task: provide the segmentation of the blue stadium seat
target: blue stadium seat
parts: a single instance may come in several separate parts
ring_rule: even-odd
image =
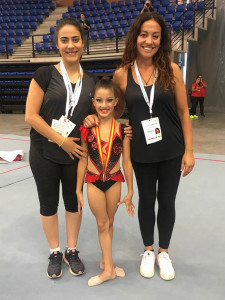
[[[204,9],[204,1],[199,1],[201,2],[197,2],[197,5],[196,10],[199,11],[205,10]]]
[[[13,37],[11,36],[15,36],[15,32],[14,29],[8,29],[8,36]]]
[[[127,19],[133,18],[132,17],[131,12],[125,12],[124,16],[126,20]]]
[[[127,6],[132,5],[132,1],[130,0],[125,0],[125,3]]]
[[[45,16],[49,16],[50,12],[49,9],[44,9],[43,12]]]
[[[90,5],[88,4],[93,4],[93,0],[87,0],[87,4]]]
[[[118,26],[117,31],[118,37],[121,37],[123,34],[123,29],[119,27]]]
[[[111,2],[111,8],[115,8],[117,5],[117,3],[115,2]]]
[[[35,48],[37,52],[41,52],[42,50],[42,44],[40,43],[36,43],[35,46]]]
[[[50,27],[50,33],[53,34],[55,33],[55,27]]]
[[[130,27],[133,22],[135,20],[132,18],[131,17],[128,21],[128,24]]]
[[[100,16],[105,15],[105,10],[103,9],[101,10],[99,10],[99,14]]]
[[[184,12],[185,10],[185,4],[178,4],[177,7],[176,12]]]
[[[34,30],[37,28],[37,22],[30,22],[30,28]]]
[[[111,8],[108,8],[105,10],[107,15],[114,13],[113,12]]]
[[[7,35],[7,31],[5,29],[1,29],[0,32],[0,36],[2,37],[6,37]]]
[[[58,49],[55,43],[51,43],[51,49],[54,51],[58,51]]]
[[[158,12],[160,15],[164,16],[166,13],[166,7],[159,7]]]
[[[23,21],[26,22],[30,22],[30,16],[28,14],[27,16],[23,16]]]
[[[123,13],[118,13],[116,16],[117,20],[119,21],[123,19],[124,17]]]
[[[86,4],[86,0],[80,0],[80,4],[81,6]]]
[[[8,51],[8,53],[12,54],[13,52],[13,45],[9,44],[7,45]]]
[[[22,38],[17,36],[15,38],[15,42],[17,45],[21,45],[22,43]]]
[[[43,35],[43,42],[47,42],[45,43],[49,42],[50,38],[51,37],[47,34],[45,35]]]
[[[183,27],[185,29],[190,30],[192,27],[192,20],[184,20]]]
[[[22,22],[16,22],[16,29],[22,29],[23,27]]]
[[[105,30],[106,28],[106,30],[111,28],[111,23],[109,22],[104,22],[103,24]]]
[[[100,16],[96,16],[92,19],[94,19],[94,23],[96,23],[96,24],[101,22],[101,20]]]
[[[139,14],[141,12],[137,11],[133,11],[133,18],[136,18]]]
[[[120,2],[119,0],[117,4],[118,6],[119,7],[120,7],[124,5],[124,1],[120,0]]]
[[[137,5],[136,6],[139,4],[139,0],[133,0],[133,5]]]
[[[127,25],[127,20],[123,19],[121,20],[120,21],[120,26],[122,27],[126,27]]]
[[[74,12],[74,7],[70,6],[68,6],[68,12]]]
[[[2,23],[1,26],[1,28],[5,30],[9,28],[8,27],[7,23]]]
[[[128,11],[132,12],[135,11],[136,7],[135,9],[135,5],[130,5],[129,4]]]
[[[186,9],[187,7],[187,11],[193,11],[194,9],[194,3],[188,3]]]
[[[109,7],[111,10],[111,7],[109,3],[107,2],[105,3],[104,4],[104,8],[106,11]]]
[[[14,29],[15,28],[15,24],[13,22],[9,22],[11,23],[8,23],[8,28],[10,29]]]
[[[11,44],[11,46],[14,42],[14,39],[12,37],[8,37],[7,39],[7,43],[8,45]]]
[[[63,18],[68,18],[69,16],[70,15],[66,12],[62,14],[62,18],[65,19]]]
[[[176,21],[182,21],[183,17],[183,12],[176,12],[174,15],[175,22]]]
[[[107,29],[107,35],[110,39],[111,38],[115,37],[115,34],[114,29]]]
[[[90,12],[91,11],[96,10],[96,6],[94,4],[90,4],[89,7]]]
[[[74,2],[73,0],[73,6],[75,7],[80,5],[79,0],[75,0]]]
[[[160,1],[154,1],[153,3],[153,7],[154,9],[158,9],[160,6]]]
[[[186,11],[184,14],[184,19],[187,20],[192,20],[194,15],[193,12],[194,11]]]
[[[111,22],[115,20],[116,18],[115,14],[109,14],[108,18],[109,16],[109,21],[111,21]]]
[[[101,39],[105,39],[106,37],[106,30],[102,29],[100,30],[99,30],[98,34],[99,32],[99,36]]]
[[[43,47],[44,51],[48,51],[47,52],[51,51],[51,47],[49,43],[43,43]]]
[[[94,4],[96,5],[100,3],[100,0],[94,0]]]
[[[102,23],[109,21],[108,20],[108,16],[106,15],[102,15],[101,18]]]
[[[136,9],[139,11],[141,11],[143,9],[143,5],[140,3],[136,5]]]
[[[181,29],[181,21],[175,21],[172,26],[174,31],[180,31]]]
[[[99,32],[102,28],[103,30],[103,25],[100,21],[99,23],[96,23],[96,28]]]
[[[30,30],[28,29],[23,29],[23,35],[27,37],[31,36],[30,35]]]
[[[165,16],[165,21],[168,22],[172,23],[173,19],[173,14],[172,13],[169,13],[165,14],[164,18]]]
[[[93,17],[87,17],[87,21],[91,24],[95,23],[94,22],[94,21]]]
[[[43,16],[41,15],[37,15],[37,20],[39,23],[43,23]],[[34,21],[32,19],[29,20]],[[35,19],[35,21],[36,21],[36,20]]]
[[[162,7],[168,7],[170,4],[170,0],[161,0],[161,3]]]
[[[98,4],[97,2],[96,7],[98,11],[104,9],[104,8],[103,4],[99,3]]]
[[[124,29],[124,33],[126,36],[128,32],[130,28],[130,27],[126,26]]]
[[[97,31],[90,31],[90,35],[91,39],[95,39],[93,40],[97,39],[98,35],[97,36]]]
[[[113,9],[113,13],[117,14],[120,13],[120,8],[118,7],[116,7]]]
[[[126,13],[124,12],[128,11],[128,7],[126,5],[122,5],[124,6],[121,6],[121,12]]]
[[[5,45],[5,38],[4,37],[0,37],[0,45]]]
[[[176,6],[174,5],[170,5],[172,6],[168,6],[168,13],[173,13],[174,14],[176,10]]]
[[[5,45],[0,45],[0,53],[5,53],[6,52],[5,47]]]
[[[23,28],[26,29],[30,29],[30,23],[28,22],[24,22],[23,24]]]
[[[16,16],[10,16],[9,18],[10,22],[16,22]]]
[[[93,9],[92,14],[93,17],[98,16],[98,10],[94,10]]]
[[[115,28],[119,26],[119,22],[116,20],[112,21],[111,25],[112,23],[112,28]]]
[[[96,30],[96,28],[95,24],[90,24],[90,30]]]

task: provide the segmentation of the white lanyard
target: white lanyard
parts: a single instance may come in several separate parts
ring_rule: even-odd
[[[153,83],[150,94],[150,101],[148,98],[145,88],[144,88],[138,68],[136,61],[135,59],[134,65],[137,78],[142,92],[144,98],[149,108],[150,116],[151,118],[152,116],[152,108],[154,100],[155,88],[155,83],[157,74],[157,70],[154,70],[154,78]]]
[[[79,66],[79,78],[76,84],[74,91],[72,89],[72,85],[69,78],[68,74],[63,63],[63,61],[60,62],[60,67],[62,74],[64,82],[67,92],[67,98],[65,112],[65,116],[66,118],[70,118],[73,114],[73,112],[75,108],[78,103],[80,97],[82,86],[82,80],[81,73],[82,69],[80,65]],[[70,116],[69,117],[69,112],[71,108]]]

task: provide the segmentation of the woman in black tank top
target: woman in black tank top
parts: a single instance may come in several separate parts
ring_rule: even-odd
[[[149,278],[154,275],[155,256],[154,251],[155,202],[157,197],[158,203],[157,223],[159,234],[159,252],[157,256],[157,260],[160,270],[160,276],[167,281],[174,278],[175,272],[168,254],[168,250],[175,220],[175,200],[181,173],[185,176],[192,171],[194,164],[192,137],[192,131],[187,103],[186,92],[181,72],[178,66],[170,61],[171,48],[169,35],[164,21],[158,13],[144,13],[135,19],[127,36],[125,50],[120,68],[116,70],[113,79],[119,90],[120,101],[125,100],[128,109],[130,123],[133,128],[133,134],[131,156],[139,193],[139,206],[138,215],[141,232],[145,248],[140,268],[141,275]],[[151,89],[153,97],[149,105]],[[143,120],[147,127],[142,125]]]

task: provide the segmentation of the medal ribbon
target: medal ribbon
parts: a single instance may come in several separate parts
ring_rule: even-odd
[[[152,116],[152,108],[154,100],[155,88],[155,83],[157,75],[157,70],[154,71],[154,78],[153,83],[150,94],[150,100],[148,97],[145,89],[142,82],[141,78],[136,61],[135,59],[134,65],[137,78],[142,92],[144,98],[149,108],[150,116],[151,118]]]
[[[82,88],[82,80],[81,73],[82,69],[80,65],[79,68],[79,78],[76,84],[74,91],[72,89],[72,85],[69,78],[68,74],[65,67],[63,63],[63,61],[60,62],[60,67],[62,74],[64,82],[67,92],[67,99],[66,103],[65,114],[66,118],[70,118],[73,114],[73,112],[75,108],[78,103],[80,96]],[[70,108],[71,109],[70,116],[69,114]]]
[[[115,127],[115,120],[113,117],[112,121],[110,134],[109,138],[109,142],[107,156],[106,161],[104,164],[103,157],[102,147],[101,143],[100,138],[99,126],[96,126],[97,143],[98,145],[99,154],[101,162],[103,169],[103,174],[105,174],[107,169],[108,163],[111,155],[113,140],[114,133]]]

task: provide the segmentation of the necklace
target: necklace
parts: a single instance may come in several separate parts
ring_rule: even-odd
[[[140,73],[142,80],[143,78],[143,80],[145,84],[145,86],[148,86],[148,84],[153,74],[154,70],[154,67],[153,70],[150,76],[147,81],[147,83],[144,78],[140,72],[140,69],[139,72]]]

